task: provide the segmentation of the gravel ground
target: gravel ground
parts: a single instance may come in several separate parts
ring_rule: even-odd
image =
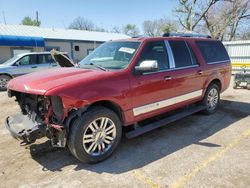
[[[20,142],[12,138],[4,126],[4,120],[9,115],[18,112],[19,108],[12,99],[8,99],[5,92],[0,93],[0,104],[1,108],[0,119],[0,161],[0,187],[97,187],[170,187],[174,188],[179,187],[223,187],[227,188],[234,187],[250,187],[250,91],[243,89],[232,90],[232,87],[222,94],[221,106],[219,110],[216,114],[209,116],[205,116],[200,114],[196,114],[131,140],[124,139],[118,149],[112,157],[101,163],[93,165],[81,164],[65,149],[59,149],[51,148],[50,144],[46,139],[42,139],[31,145],[27,146],[20,146]]]

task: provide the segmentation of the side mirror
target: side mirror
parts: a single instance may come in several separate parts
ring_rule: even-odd
[[[18,61],[13,65],[18,66],[20,65],[20,62]]]
[[[156,60],[144,60],[146,61],[142,61],[139,66],[137,66],[135,67],[135,71],[140,74],[150,72],[157,72],[159,69],[158,64]]]

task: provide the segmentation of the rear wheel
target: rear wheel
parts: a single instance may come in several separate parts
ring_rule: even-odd
[[[4,75],[0,75],[0,91],[6,91],[7,89],[7,85],[9,81],[11,78],[10,76]]]
[[[203,105],[205,105],[206,109],[202,112],[206,114],[208,114],[206,115],[212,114],[216,112],[218,108],[220,100],[220,90],[218,85],[216,84],[211,84],[207,89],[205,95],[203,99]]]
[[[90,163],[96,163],[101,161],[105,159],[110,156],[117,147],[121,139],[122,131],[121,122],[119,118],[116,113],[111,110],[104,107],[99,106],[92,108],[83,115],[75,120],[71,126],[68,142],[69,149],[76,158],[83,162]]]

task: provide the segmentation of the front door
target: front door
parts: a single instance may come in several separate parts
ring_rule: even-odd
[[[37,55],[33,54],[31,55],[26,55],[24,56],[20,59],[18,61],[14,67],[13,65],[12,71],[12,75],[14,76],[18,76],[26,74],[31,73],[38,70],[38,68]]]
[[[137,121],[141,120],[145,117],[153,116],[161,111],[165,110],[176,102],[170,98],[174,97],[175,93],[174,89],[175,85],[171,79],[172,73],[170,70],[170,65],[169,61],[170,61],[166,48],[164,41],[157,41],[155,42],[149,42],[145,44],[138,60],[138,64],[145,60],[155,60],[158,62],[159,70],[158,72],[146,73],[139,75],[133,75],[131,78],[131,91],[133,111],[134,119]]]

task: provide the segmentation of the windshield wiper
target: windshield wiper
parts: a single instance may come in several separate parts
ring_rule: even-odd
[[[91,62],[89,65],[91,65],[100,69],[104,71],[107,71],[107,69],[99,65],[95,64]]]

